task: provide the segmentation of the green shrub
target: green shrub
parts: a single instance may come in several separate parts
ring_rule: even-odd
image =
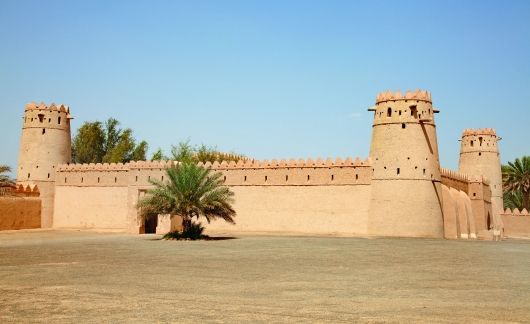
[[[167,240],[195,240],[206,239],[209,237],[202,234],[205,228],[199,223],[191,222],[185,229],[184,231],[178,231],[172,232],[165,234],[163,238]]]

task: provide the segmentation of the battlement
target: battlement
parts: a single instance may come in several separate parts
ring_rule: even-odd
[[[497,136],[495,129],[491,128],[485,128],[483,129],[465,129],[463,132],[462,136],[471,136],[484,135]]]
[[[61,164],[57,166],[57,171],[65,172],[72,171],[106,171],[129,170],[129,164],[117,163],[99,163],[95,164],[91,163],[89,164]]]
[[[236,163],[235,161],[209,162],[204,163],[200,162],[197,165],[214,170],[237,169],[264,169],[287,168],[322,168],[352,166],[371,166],[371,162],[369,158],[362,161],[358,156],[353,160],[350,156],[344,160],[340,158],[333,159],[329,158],[325,160],[319,157],[315,160],[310,158],[306,160],[302,159],[278,160],[274,159],[270,161],[266,160],[261,161],[257,160],[249,160],[245,161],[241,160]],[[127,163],[117,163],[61,164],[57,166],[57,171],[64,172],[91,171],[121,171],[133,169],[163,169],[178,164],[178,161],[134,161]]]
[[[512,210],[508,208],[501,213],[501,215],[506,216],[530,216],[530,213],[525,209],[524,208],[521,212],[520,210],[516,208]]]
[[[267,160],[230,161],[197,163],[201,166],[223,174],[223,178],[226,185],[231,186],[307,186],[334,185],[365,185],[370,184],[372,176],[372,168],[370,159],[361,160],[358,156],[356,159],[349,157],[345,159],[338,158],[334,160],[330,158],[324,160],[320,158],[314,159]],[[56,186],[96,186],[100,187],[151,186],[150,180],[165,180],[165,169],[179,163],[175,161],[134,161],[128,163],[62,164],[57,167]]]
[[[404,100],[414,100],[423,101],[427,102],[432,103],[432,98],[430,92],[417,89],[413,92],[407,90],[404,96],[400,90],[394,93],[390,91],[382,92],[377,95],[376,100],[376,104],[389,101]]]
[[[45,110],[63,112],[69,114],[70,110],[69,106],[63,104],[59,104],[51,103],[49,106],[42,102],[38,104],[34,102],[31,102],[25,105],[25,111],[38,110]]]
[[[447,178],[459,181],[466,182],[470,182],[470,178],[469,175],[448,169],[446,168],[440,167],[440,172],[441,176]]]
[[[14,196],[25,197],[39,197],[40,195],[40,191],[37,185],[32,183],[28,184],[22,184],[20,183],[11,188],[11,192]]]

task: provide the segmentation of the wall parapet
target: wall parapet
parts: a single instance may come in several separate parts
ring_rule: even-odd
[[[231,161],[197,163],[201,166],[223,174],[224,183],[228,186],[309,186],[332,185],[365,185],[370,184],[372,176],[372,165],[369,158],[364,160],[349,157],[345,159],[339,158],[334,160],[330,158],[324,160],[320,158],[314,159],[266,160]],[[102,187],[139,186],[143,187],[152,185],[153,180],[165,181],[165,169],[179,163],[175,161],[134,161],[129,163],[77,164],[62,164],[57,167],[56,186],[95,186]]]
[[[508,216],[530,216],[530,214],[526,209],[522,209],[521,212],[518,208],[512,209],[514,210],[507,208],[501,214],[501,215]]]
[[[324,160],[320,157],[315,160],[308,158],[307,160],[303,159],[275,160],[277,159],[260,161],[258,160],[241,160],[236,163],[235,161],[209,162],[203,163],[199,161],[198,165],[214,170],[233,169],[263,169],[286,168],[296,167],[297,168],[323,168],[349,166],[371,166],[371,162],[369,158],[362,160],[357,156],[354,160],[350,157],[345,159],[339,158],[334,159],[328,158]],[[62,172],[95,171],[125,171],[133,169],[157,169],[169,167],[177,164],[180,162],[168,160],[170,161],[133,161],[126,163],[116,163],[62,164],[57,166],[57,171]]]

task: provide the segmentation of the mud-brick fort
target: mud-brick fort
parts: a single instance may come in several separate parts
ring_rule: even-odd
[[[501,168],[499,156],[499,138],[493,129],[467,129],[462,133],[459,170],[453,171],[440,167],[435,120],[437,109],[433,107],[430,92],[418,91],[402,93],[385,92],[378,95],[374,106],[368,109],[374,115],[370,153],[367,158],[324,159],[223,162],[207,163],[206,167],[223,174],[226,184],[235,192],[236,226],[219,221],[206,225],[209,233],[255,233],[422,237],[457,239],[491,239],[530,233],[530,218],[527,211],[503,211]],[[165,214],[145,223],[139,216],[136,204],[151,186],[149,179],[164,180],[166,167],[176,162],[141,161],[122,164],[71,164],[71,113],[68,106],[29,103],[25,108],[17,173],[18,197],[6,207],[6,197],[0,201],[0,228],[41,227],[45,228],[109,230],[133,233],[166,232],[179,226],[178,216],[171,221]]]

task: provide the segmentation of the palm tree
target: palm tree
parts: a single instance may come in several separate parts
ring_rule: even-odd
[[[182,224],[183,228],[182,233],[186,233],[194,228],[193,218],[205,218],[208,223],[212,220],[220,218],[230,223],[234,223],[233,219],[236,213],[232,206],[234,193],[228,187],[224,186],[221,172],[212,173],[210,169],[203,168],[192,162],[181,162],[180,164],[167,168],[166,171],[168,178],[166,182],[155,180],[151,181],[155,188],[148,190],[146,197],[140,200],[137,206],[142,217],[147,218],[160,214],[168,214],[172,217],[176,215],[183,218]]]
[[[0,195],[4,195],[8,193],[11,188],[15,185],[14,181],[5,173],[12,171],[10,167],[6,165],[0,165]]]
[[[520,191],[518,191],[513,193],[511,192],[506,192],[503,194],[504,208],[507,208],[513,210],[517,208],[521,211],[524,207],[523,206],[523,202],[522,195]]]
[[[505,192],[514,195],[520,194],[522,197],[522,204],[519,208],[523,208],[530,209],[530,156],[523,156],[522,158],[518,158],[513,162],[508,162],[508,165],[502,165],[503,188]]]

